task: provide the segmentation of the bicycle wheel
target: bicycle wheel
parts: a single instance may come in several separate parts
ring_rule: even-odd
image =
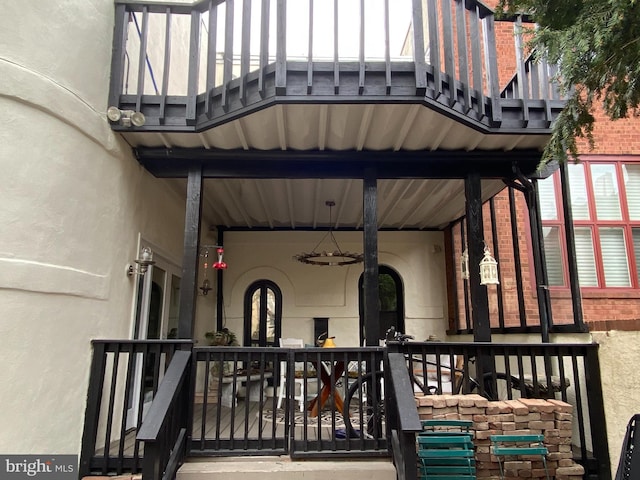
[[[470,383],[471,393],[477,393],[492,401],[517,399],[521,397],[520,390],[520,380],[516,377],[500,372],[494,373],[490,372],[483,375],[481,383],[476,380]]]
[[[382,392],[382,384],[383,372],[382,371],[371,372],[361,377],[348,388],[344,403],[343,416],[347,433],[350,438],[380,438],[383,434],[382,429],[382,425],[384,417],[384,402]]]

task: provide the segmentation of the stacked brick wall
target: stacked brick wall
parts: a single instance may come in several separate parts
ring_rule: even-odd
[[[477,474],[477,478],[491,480],[500,478],[498,459],[491,453],[490,435],[544,434],[544,444],[550,452],[547,456],[547,466],[551,478],[558,480],[582,480],[584,473],[583,467],[573,461],[571,441],[572,435],[572,405],[558,400],[522,399],[508,401],[492,402],[478,395],[421,395],[416,397],[420,420],[437,419],[472,420]],[[504,462],[506,480],[545,478],[545,470],[540,457],[522,457]]]

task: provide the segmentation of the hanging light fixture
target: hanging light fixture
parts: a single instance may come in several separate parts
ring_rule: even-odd
[[[469,257],[468,252],[466,249],[462,252],[461,257],[461,262],[460,266],[461,272],[461,277],[464,281],[469,279]]]
[[[497,261],[492,257],[489,248],[485,243],[484,250],[484,255],[479,265],[480,267],[480,285],[495,285],[499,284],[497,265],[498,265]]]
[[[360,263],[364,260],[364,254],[345,251],[341,251],[333,232],[332,207],[336,205],[334,201],[329,200],[324,203],[329,207],[329,229],[319,242],[311,252],[298,254],[292,258],[302,263],[313,265],[326,266],[339,266],[350,265]],[[333,251],[318,251],[318,249],[328,236],[332,245]]]

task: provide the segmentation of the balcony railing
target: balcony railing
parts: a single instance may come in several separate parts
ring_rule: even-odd
[[[226,456],[288,454],[294,457],[332,457],[393,456],[397,465],[415,466],[415,434],[417,413],[413,396],[416,392],[439,393],[479,393],[493,399],[554,398],[572,404],[574,413],[573,458],[584,466],[587,473],[610,479],[610,470],[597,344],[508,344],[417,342],[370,348],[302,349],[227,347],[194,348],[190,357],[173,353],[192,346],[190,342],[160,341],[96,341],[89,388],[81,462],[82,475],[139,472],[175,471],[183,456]],[[301,412],[291,395],[295,377],[304,378],[305,403]],[[286,388],[285,400],[278,409],[277,388]],[[411,478],[415,471],[408,467],[403,478]],[[134,421],[128,426],[127,411],[132,412]],[[287,382],[283,383],[281,372],[284,367]]]
[[[515,31],[516,58],[508,58],[508,65],[516,65],[514,80],[503,95],[499,78],[503,58],[496,46],[496,22],[492,11],[476,0],[332,0],[207,0],[190,5],[128,1],[117,4],[109,104],[145,113],[147,121],[139,130],[198,131],[229,120],[238,115],[263,108],[275,100],[293,102],[315,101],[340,102],[421,102],[484,127],[548,127],[558,103],[547,104],[552,98],[553,69],[543,62],[536,65],[536,81],[529,81],[526,89],[522,88],[527,72],[533,71],[531,62],[523,58],[521,31]]]

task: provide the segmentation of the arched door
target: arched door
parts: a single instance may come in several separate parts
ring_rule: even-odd
[[[258,280],[249,286],[245,294],[244,307],[244,332],[243,337],[245,346],[277,346],[281,333],[282,303],[282,295],[278,286],[273,282],[269,280]]]
[[[393,326],[398,332],[404,332],[405,327],[404,316],[404,294],[402,281],[398,273],[393,269],[388,266],[380,265],[378,270],[379,290],[379,333],[383,339],[388,329]],[[363,286],[364,276],[361,275],[359,281],[360,329],[360,345],[365,341],[364,325],[363,302]]]

